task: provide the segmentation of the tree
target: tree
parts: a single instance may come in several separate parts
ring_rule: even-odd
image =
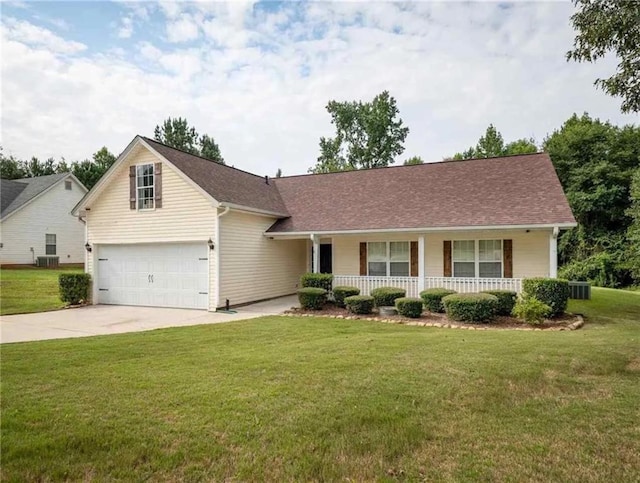
[[[395,99],[385,90],[369,102],[356,101],[348,102],[330,101],[326,107],[336,128],[335,138],[320,138],[320,154],[316,165],[308,170],[313,173],[322,173],[388,166],[405,150],[403,145],[409,130],[398,117],[399,112]]]
[[[84,184],[89,190],[93,187],[109,168],[113,165],[116,160],[116,156],[111,153],[106,147],[102,147],[100,150],[93,154],[92,160],[85,160],[78,162],[73,162],[71,166],[71,171],[78,180]]]
[[[633,0],[573,0],[574,4],[579,10],[571,16],[572,25],[577,32],[572,49],[566,53],[567,60],[594,62],[611,52],[615,54],[619,61],[615,74],[606,79],[596,79],[595,84],[611,96],[622,98],[621,112],[640,112],[640,3]]]
[[[418,156],[414,156],[405,160],[403,164],[406,166],[409,165],[417,165],[424,164],[424,162],[422,158]]]
[[[56,173],[56,164],[54,158],[49,158],[45,161],[41,162],[38,158],[34,156],[28,162],[24,162],[23,166],[25,177],[34,177],[50,175]]]
[[[277,178],[281,178],[282,176],[282,171],[279,167],[278,169],[275,176]]]
[[[640,281],[640,166],[635,170],[630,187],[630,196],[631,202],[630,207],[627,212],[628,216],[632,219],[627,232],[628,246],[628,250],[627,254],[629,266],[631,272],[636,281]]]
[[[0,146],[0,178],[5,179],[19,179],[25,177],[25,173],[23,167],[22,162],[14,157],[13,155],[7,157],[2,153],[2,149]]]
[[[188,121],[180,117],[176,118],[169,117],[160,125],[156,125],[154,132],[154,137],[157,141],[180,150],[215,161],[221,164],[225,164],[218,145],[212,137],[206,134],[200,136],[194,127],[189,126]]]
[[[605,253],[612,260],[611,269],[616,273],[602,278],[617,280],[611,285],[621,285],[627,283],[628,272],[623,269],[626,264],[625,255],[627,244],[626,233],[631,221],[628,211],[630,207],[630,187],[633,174],[640,164],[640,127],[630,126],[619,127],[593,119],[587,113],[579,117],[575,114],[544,140],[543,147],[550,156],[579,226],[575,229],[562,233],[559,242],[560,263],[574,263],[590,260]]]
[[[199,143],[200,147],[200,151],[199,155],[203,157],[214,161],[220,164],[225,164],[224,160],[222,156],[218,145],[213,138],[205,134],[200,137]]]
[[[480,137],[475,147],[472,146],[465,151],[457,153],[449,159],[454,159],[458,160],[465,159],[484,158],[510,155],[535,153],[539,151],[533,139],[521,139],[505,144],[504,140],[500,132],[490,123],[484,135]]]

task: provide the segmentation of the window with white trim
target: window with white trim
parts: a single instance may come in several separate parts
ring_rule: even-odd
[[[502,240],[460,240],[453,241],[452,260],[453,277],[503,278],[503,261]]]
[[[367,264],[369,276],[409,276],[410,272],[410,246],[409,242],[368,242],[367,247]]]
[[[56,245],[56,234],[46,234],[45,237],[45,254],[48,255],[56,255],[57,250]]]
[[[137,201],[136,205],[139,210],[153,209],[154,207],[155,196],[154,179],[154,165],[152,164],[136,165],[136,195]]]

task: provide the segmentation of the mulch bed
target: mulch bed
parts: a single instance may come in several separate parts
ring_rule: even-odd
[[[326,304],[322,310],[304,310],[300,308],[293,308],[284,314],[291,316],[309,316],[375,321],[408,325],[447,328],[456,328],[472,330],[504,329],[515,330],[574,330],[580,328],[585,323],[580,315],[566,314],[560,317],[546,320],[541,324],[533,326],[513,317],[497,316],[487,323],[480,323],[472,324],[453,321],[443,314],[424,312],[420,318],[409,318],[398,315],[388,316],[380,316],[374,308],[374,313],[365,315],[358,315],[350,313],[347,309],[339,307],[333,304]]]

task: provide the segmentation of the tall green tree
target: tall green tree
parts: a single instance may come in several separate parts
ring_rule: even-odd
[[[71,171],[82,184],[89,189],[93,187],[109,168],[113,165],[116,160],[116,156],[111,153],[106,147],[103,147],[95,153],[94,153],[91,160],[76,161],[71,164]]]
[[[224,160],[219,147],[214,138],[206,134],[201,136],[194,127],[189,126],[187,119],[169,117],[160,125],[156,125],[154,132],[154,137],[157,141],[180,150],[215,161],[221,164],[225,164]]]
[[[630,206],[627,213],[631,220],[627,233],[627,238],[628,242],[627,249],[627,254],[628,266],[632,274],[636,281],[640,281],[640,166],[635,170],[630,187]]]
[[[464,159],[484,158],[511,155],[535,153],[539,150],[533,139],[521,139],[505,144],[503,137],[493,124],[490,124],[487,129],[484,135],[480,137],[477,144],[464,151],[454,154],[450,159],[455,159],[459,160]]]
[[[356,101],[346,102],[330,101],[326,107],[336,130],[334,138],[320,138],[320,155],[315,166],[308,170],[313,173],[321,173],[389,166],[404,150],[403,144],[409,131],[400,118],[396,100],[385,90],[369,102]]]
[[[23,167],[23,163],[12,155],[6,157],[2,151],[2,147],[0,147],[0,178],[5,179],[17,179],[24,178],[26,175]]]
[[[49,158],[45,161],[40,161],[37,157],[33,156],[29,161],[24,162],[24,171],[25,177],[34,177],[50,175],[56,173],[56,163],[53,158]]]
[[[640,127],[632,126],[618,127],[591,117],[587,114],[580,116],[574,115],[544,140],[544,150],[549,153],[578,224],[578,228],[562,233],[559,242],[560,262],[565,263],[574,263],[600,259],[604,253],[611,260],[610,269],[616,272],[600,278],[614,281],[611,285],[627,284],[627,275],[624,270],[627,241],[626,233],[631,221],[628,211],[630,207],[630,187],[633,174],[640,164]]]
[[[633,0],[572,0],[578,11],[571,16],[572,24],[577,33],[572,49],[566,53],[567,60],[581,62],[594,62],[612,52],[619,61],[615,74],[605,79],[597,78],[594,84],[610,95],[622,98],[621,112],[640,112],[640,2]]]
[[[279,167],[278,170],[277,169],[275,177],[277,178],[281,178],[282,176],[282,171]]]

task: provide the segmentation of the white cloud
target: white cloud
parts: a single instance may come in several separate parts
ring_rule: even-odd
[[[117,34],[118,38],[127,39],[131,37],[133,33],[133,21],[131,17],[123,17],[119,26]]]
[[[587,112],[615,123],[638,122],[636,117],[619,114],[619,101],[593,88],[593,80],[614,70],[612,58],[596,65],[567,63],[563,57],[574,37],[567,21],[573,7],[566,4],[523,3],[504,10],[496,4],[422,3],[336,3],[282,4],[277,8],[265,8],[259,4],[175,3],[146,4],[142,12],[127,11],[144,40],[131,46],[131,51],[68,57],[74,43],[41,28],[36,36],[24,33],[34,26],[11,24],[2,29],[3,139],[5,151],[21,156],[84,158],[104,145],[119,153],[136,133],[151,135],[154,126],[168,116],[183,116],[202,133],[214,135],[229,163],[259,174],[274,174],[279,167],[287,174],[303,173],[316,161],[319,137],[333,132],[325,106],[329,100],[369,99],[386,88],[396,97],[404,123],[411,128],[402,159],[415,154],[434,161],[474,144],[490,122],[495,124],[507,140],[533,136],[540,140],[575,112]],[[164,24],[152,24],[162,13]],[[175,43],[168,49],[165,39]]]
[[[41,47],[55,53],[62,54],[75,54],[86,50],[87,46],[79,42],[64,39],[47,29],[37,26],[25,21],[18,20],[14,18],[9,17],[2,20],[2,42],[7,37],[15,41],[21,42],[26,45]]]

